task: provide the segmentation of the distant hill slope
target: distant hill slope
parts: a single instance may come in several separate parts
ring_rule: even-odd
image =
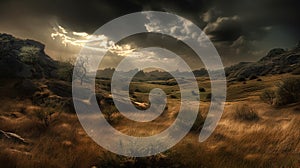
[[[248,78],[252,76],[262,76],[270,74],[294,73],[296,74],[300,73],[300,46],[298,45],[294,49],[288,50],[286,50],[279,48],[272,49],[267,55],[256,62],[242,62],[237,64],[230,67],[225,68],[226,75],[228,79],[241,78]]]
[[[11,35],[5,34],[0,34],[0,77],[13,78],[17,77],[18,78],[34,78],[51,77],[55,69],[57,69],[57,63],[51,58],[45,54],[44,50],[45,46],[41,43],[33,40],[24,40],[16,38]]]

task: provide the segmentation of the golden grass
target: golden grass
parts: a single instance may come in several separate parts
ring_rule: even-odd
[[[259,98],[262,89],[273,87],[274,82],[278,81],[282,78],[288,77],[289,75],[262,77],[263,82],[258,82],[254,80],[245,82],[246,84],[235,82],[230,84],[229,89],[229,95],[230,101],[226,103],[224,113],[215,131],[207,141],[200,143],[198,141],[199,130],[190,132],[182,141],[169,150],[162,154],[151,157],[141,158],[137,158],[125,157],[113,154],[100,147],[88,137],[79,123],[76,115],[64,113],[54,115],[49,126],[45,127],[33,114],[38,107],[32,106],[28,100],[22,100],[4,99],[0,101],[4,106],[0,107],[0,129],[17,133],[26,139],[30,140],[30,145],[25,145],[12,143],[8,141],[0,140],[0,163],[1,167],[90,167],[94,166],[101,167],[156,167],[160,166],[169,167],[195,167],[199,168],[204,167],[228,167],[232,168],[239,167],[300,167],[299,160],[300,162],[300,104],[293,104],[288,106],[277,108],[261,102]],[[147,136],[157,134],[169,126],[174,120],[179,107],[179,99],[168,99],[168,111],[152,122],[140,125],[138,122],[130,122],[125,119],[121,119],[114,123],[114,127],[123,132],[130,135],[141,136]],[[235,107],[242,104],[247,104],[257,112],[259,120],[252,122],[239,121],[234,118]],[[209,102],[200,102],[200,111],[202,116],[206,116],[209,105]],[[203,85],[208,86],[207,79],[197,79]],[[118,114],[114,114],[116,119]]]

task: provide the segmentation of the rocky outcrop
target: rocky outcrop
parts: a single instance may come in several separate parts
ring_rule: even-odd
[[[62,81],[50,80],[48,80],[45,84],[40,86],[38,91],[33,94],[32,98],[32,102],[34,105],[38,105],[38,106],[55,108],[55,109],[64,111],[74,113],[75,111],[73,104],[72,95],[72,88],[70,83]]]
[[[0,77],[13,78],[34,78],[51,77],[51,73],[55,70],[57,66],[55,61],[51,59],[48,55],[45,54],[44,50],[45,46],[41,43],[33,40],[24,40],[16,38],[11,35],[5,34],[0,34]]]
[[[269,51],[267,55],[256,62],[242,62],[240,63],[227,68],[225,68],[226,75],[229,80],[233,79],[244,78],[248,78],[251,76],[262,76],[270,74],[274,74],[291,73],[298,71],[299,71],[300,65],[300,51],[298,47],[295,48],[290,50],[285,50],[280,48],[276,48]]]

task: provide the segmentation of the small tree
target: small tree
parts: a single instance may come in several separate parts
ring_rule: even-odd
[[[74,68],[74,74],[76,78],[80,80],[80,84],[82,85],[84,80],[88,79],[87,78],[87,68],[89,60],[87,56],[83,57],[79,57]]]

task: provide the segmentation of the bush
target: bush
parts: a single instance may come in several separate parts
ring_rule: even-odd
[[[284,105],[297,102],[300,100],[300,79],[291,78],[283,81],[277,85],[278,89],[277,90],[277,98],[276,105]]]
[[[257,112],[254,111],[254,109],[247,105],[245,104],[240,105],[236,106],[234,116],[236,120],[247,121],[255,121],[259,120],[259,116],[258,116]]]
[[[50,123],[51,119],[51,116],[56,112],[53,109],[49,108],[43,108],[39,109],[35,111],[35,115],[39,120],[43,122],[46,127],[48,127]]]
[[[24,46],[20,49],[20,53],[19,56],[21,61],[27,64],[35,64],[37,62],[38,58],[38,54],[40,50],[40,49],[34,46]]]
[[[51,120],[51,116],[55,113],[61,113],[63,111],[62,109],[64,105],[64,102],[59,99],[52,99],[51,98],[43,100],[43,103],[40,104],[40,108],[36,110],[35,111],[34,115],[41,121],[43,122],[46,127],[48,127],[50,124]]]
[[[200,87],[199,90],[199,92],[206,92],[205,88]]]
[[[264,90],[260,96],[260,98],[262,101],[271,105],[273,105],[276,97],[276,92],[273,90]]]

